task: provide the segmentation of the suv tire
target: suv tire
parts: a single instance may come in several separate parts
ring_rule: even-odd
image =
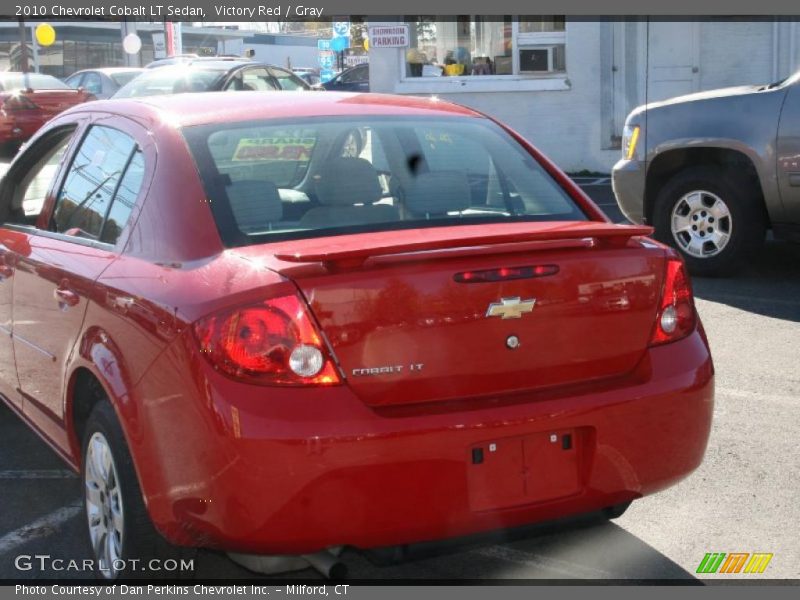
[[[738,269],[751,257],[757,253],[764,241],[767,225],[767,219],[760,194],[749,181],[738,173],[718,167],[706,166],[686,169],[673,176],[658,193],[653,214],[656,239],[676,248],[680,252],[692,274],[703,276],[726,275]]]

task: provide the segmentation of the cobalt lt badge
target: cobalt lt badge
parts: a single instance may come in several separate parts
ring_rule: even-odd
[[[520,296],[511,298],[503,298],[498,302],[490,304],[486,313],[486,317],[494,317],[498,316],[502,319],[516,319],[521,318],[524,313],[528,313],[532,311],[535,305],[536,299],[521,300]]]

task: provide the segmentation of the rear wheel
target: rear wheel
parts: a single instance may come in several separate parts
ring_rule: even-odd
[[[766,229],[766,219],[760,195],[739,174],[717,167],[697,167],[682,171],[669,180],[657,197],[653,218],[657,239],[675,247],[683,256],[691,273],[699,275],[727,275],[742,266],[745,261],[757,252],[764,240]]]
[[[95,558],[95,572],[98,578],[110,580],[121,578],[150,577],[156,574],[177,578],[183,575],[179,570],[171,571],[172,563],[166,563],[166,559],[186,558],[187,554],[165,541],[155,529],[148,515],[130,454],[120,424],[112,407],[106,399],[101,399],[93,408],[86,425],[83,444],[82,479],[84,486],[84,503],[89,541]],[[160,559],[157,564],[150,564],[151,559]]]

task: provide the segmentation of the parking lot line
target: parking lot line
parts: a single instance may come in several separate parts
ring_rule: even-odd
[[[74,472],[67,470],[59,470],[53,469],[51,470],[0,470],[0,480],[43,479],[68,479],[78,477]]]
[[[797,396],[768,393],[731,388],[721,387],[717,387],[716,392],[720,395],[738,398],[751,399],[766,402],[772,402],[796,407],[799,401]]]
[[[57,531],[58,526],[76,515],[81,511],[82,507],[81,503],[74,503],[59,509],[35,521],[17,529],[7,534],[0,538],[0,555],[10,551],[19,546],[36,539],[48,536]]]

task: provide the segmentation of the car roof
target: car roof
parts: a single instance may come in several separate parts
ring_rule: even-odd
[[[246,65],[260,64],[245,58],[240,59],[236,58],[229,58],[215,57],[213,58],[192,59],[187,63],[185,63],[181,66],[188,67],[202,67],[215,66],[231,68]]]
[[[211,62],[219,62],[243,64],[251,64],[254,62],[250,58],[235,56],[202,56],[180,55],[171,57],[155,60],[147,64],[145,68],[150,69],[177,65],[184,66],[195,64],[203,64]]]
[[[252,92],[218,93],[210,92],[152,96],[95,101],[86,105],[80,105],[66,112],[108,112],[150,121],[160,121],[167,122],[174,126],[183,127],[214,123],[230,123],[250,121],[325,116],[456,116],[483,117],[480,113],[459,105],[441,101],[434,97],[424,97],[340,92],[275,91],[271,92]]]
[[[77,71],[69,76],[82,73],[91,72],[97,72],[109,75],[113,74],[131,72],[142,72],[146,70],[144,68],[136,67],[107,67],[105,68],[98,68],[84,69]]]
[[[206,59],[198,61],[194,60],[184,63],[165,65],[156,69],[143,69],[150,73],[184,72],[186,69],[207,70],[232,71],[244,67],[266,67],[284,69],[275,65],[260,62],[256,62],[246,59]]]

